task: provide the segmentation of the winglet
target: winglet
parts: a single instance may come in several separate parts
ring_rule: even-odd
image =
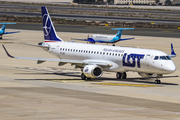
[[[10,55],[6,49],[4,45],[2,45],[7,55],[12,58],[16,58],[15,57]]]
[[[171,55],[168,56],[172,57],[176,57],[176,53],[174,51],[173,44],[171,42]]]

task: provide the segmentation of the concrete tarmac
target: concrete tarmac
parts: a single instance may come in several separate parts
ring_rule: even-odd
[[[5,120],[10,120],[14,119],[23,120],[51,120],[49,119],[58,120],[97,120],[101,119],[106,120],[117,120],[121,119],[126,120],[137,120],[141,119],[146,120],[180,120],[180,90],[179,83],[180,65],[179,61],[180,47],[179,38],[148,37],[136,36],[134,40],[122,42],[118,42],[115,46],[130,46],[142,48],[156,49],[170,54],[170,44],[173,43],[177,57],[172,58],[177,68],[176,72],[166,75],[162,79],[161,77],[162,84],[158,85],[154,84],[155,78],[142,78],[137,73],[129,72],[127,73],[128,77],[126,80],[115,80],[115,73],[104,72],[102,78],[94,79],[91,81],[82,81],[80,78],[81,71],[75,68],[69,64],[59,67],[57,62],[46,62],[37,66],[36,61],[11,59],[5,53],[2,47],[0,47],[0,119]],[[22,42],[36,44],[43,41],[43,32],[41,31],[20,30],[21,32],[16,34],[4,35],[0,43],[5,45],[10,54],[17,56],[47,58],[56,58],[56,57],[41,49],[36,47],[23,45],[19,44],[7,43],[7,41],[18,42]],[[71,36],[78,38],[86,38],[88,34],[82,33],[58,32],[58,35],[64,40],[71,41]],[[127,86],[124,84],[151,85],[155,85],[152,87],[145,87]],[[120,86],[106,85],[96,84],[98,83],[114,83],[123,84]],[[133,37],[135,36],[122,35],[123,38],[129,37]],[[13,30],[7,29],[7,32]]]

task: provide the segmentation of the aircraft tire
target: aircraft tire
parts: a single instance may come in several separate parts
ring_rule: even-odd
[[[156,85],[157,84],[161,84],[161,81],[159,80],[155,80]]]
[[[123,78],[122,77],[122,73],[118,72],[116,74],[116,78],[119,79]]]
[[[87,77],[82,73],[81,75],[81,79],[84,80],[86,80]]]
[[[127,77],[127,76],[126,72],[123,72],[122,75],[122,79],[126,79]]]
[[[91,78],[87,78],[87,80],[91,80]]]

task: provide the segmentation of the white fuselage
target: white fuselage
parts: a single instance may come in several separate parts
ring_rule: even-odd
[[[96,41],[100,41],[99,40],[106,42],[113,40],[113,37],[114,39],[115,35],[105,35],[95,34],[90,37]]]
[[[160,59],[160,55],[161,57],[165,57],[169,56],[165,53],[157,50],[144,49],[127,47],[110,46],[102,45],[77,43],[63,42],[45,42],[50,46],[49,51],[49,52],[57,56],[61,59],[68,59],[86,61],[106,62],[112,65],[113,66],[107,67],[103,67],[104,72],[105,71],[116,72],[122,72],[131,71],[149,73],[166,74],[174,72],[176,68],[172,60],[171,59]],[[159,59],[154,60],[155,56],[159,56]]]

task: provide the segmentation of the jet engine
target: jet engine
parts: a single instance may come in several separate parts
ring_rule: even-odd
[[[83,71],[82,71],[84,75],[88,78],[96,78],[101,77],[103,73],[103,69],[99,66],[95,65],[86,65],[83,69]]]
[[[143,77],[163,77],[163,74],[158,74],[150,73],[146,73],[138,72],[139,75]]]

